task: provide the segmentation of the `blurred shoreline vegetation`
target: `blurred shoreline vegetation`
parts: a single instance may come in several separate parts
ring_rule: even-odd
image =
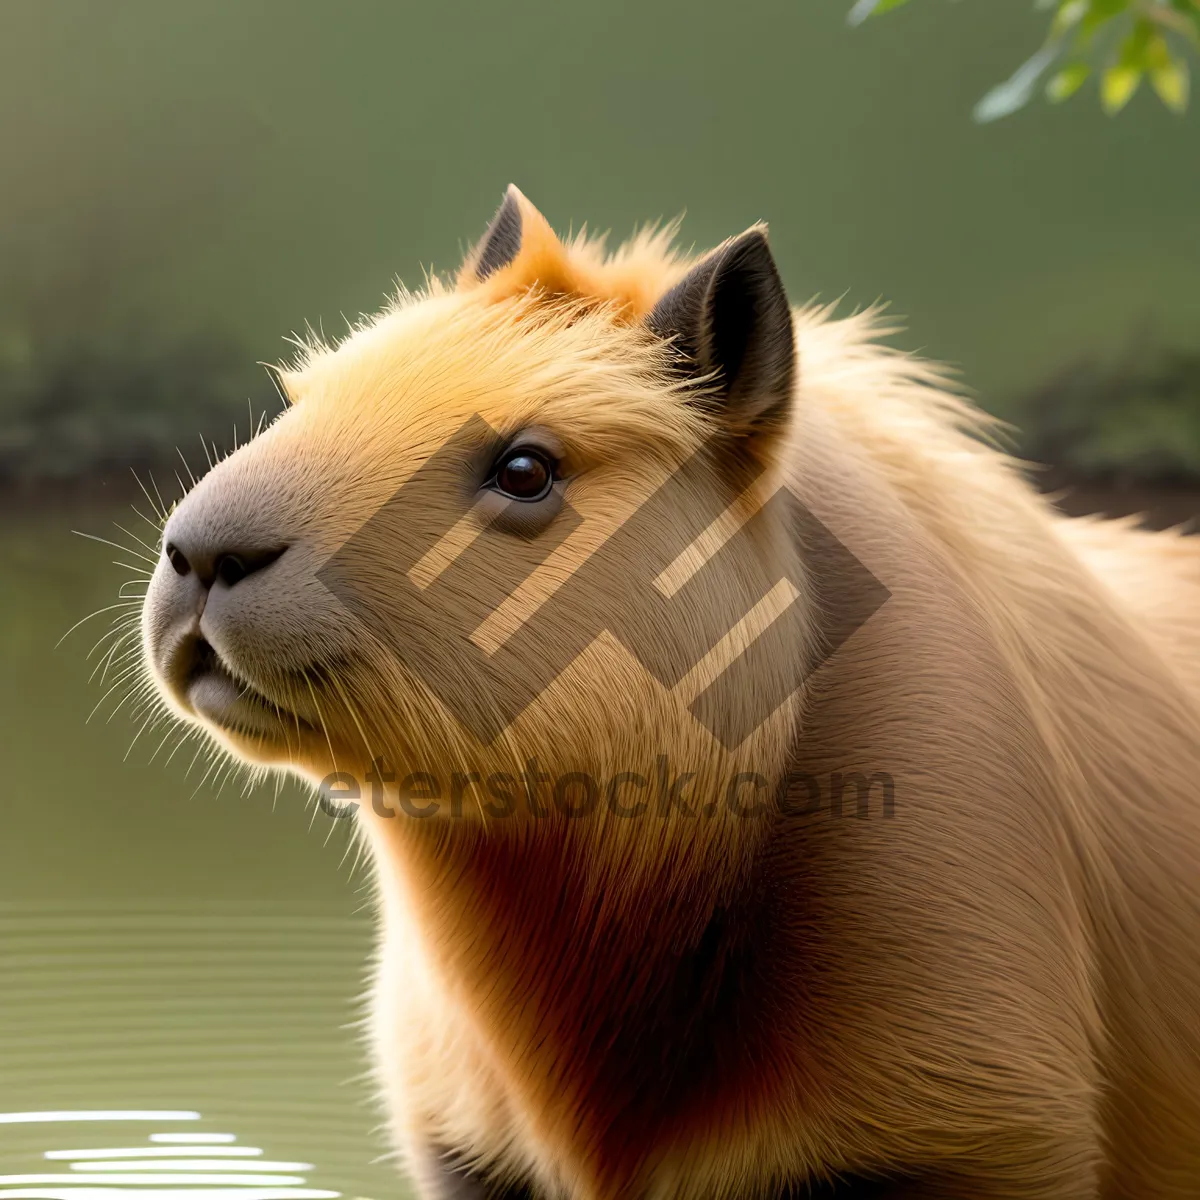
[[[1143,487],[1194,487],[1200,485],[1200,350],[1162,346],[1152,336],[1138,335],[1113,358],[1085,357],[1068,363],[1008,405],[1001,414],[1016,426],[1017,446],[1023,457],[1050,466],[1057,475],[1073,482],[1123,489]]]
[[[281,404],[264,368],[256,368],[235,342],[218,334],[193,333],[156,346],[133,335],[115,339],[98,336],[83,342],[34,341],[23,329],[9,325],[0,328],[0,484],[48,486],[78,481],[114,470],[153,468],[184,472],[184,461],[205,463],[196,441],[232,443],[234,427],[240,440],[263,411],[273,414]]]
[[[194,469],[205,466],[211,448],[227,448],[244,439],[263,413],[269,419],[282,405],[269,375],[235,339],[213,332],[150,336],[145,329],[119,334],[97,332],[86,339],[34,334],[32,324],[0,322],[0,488],[43,491],[87,482],[107,473],[149,469],[187,476],[183,458]],[[1034,386],[1010,397],[982,397],[983,406],[1014,426],[1014,449],[1022,458],[1048,466],[1055,480],[1114,488],[1200,488],[1200,349],[1166,345],[1150,333],[1137,333],[1114,355],[1081,356],[1061,365]]]
[[[37,252],[20,243],[13,229],[0,244],[0,486],[13,491],[45,490],[95,480],[104,474],[151,468],[188,475],[181,453],[195,471],[211,452],[198,444],[201,439],[227,446],[246,435],[251,414],[276,413],[281,403],[268,374],[237,337],[224,333],[217,313],[200,323],[173,323],[171,314],[134,298],[128,285],[131,262],[127,225],[102,206],[88,218],[66,227],[52,245]]]
[[[208,455],[198,441],[232,444],[234,426],[243,438],[251,415],[276,412],[281,403],[268,375],[237,338],[221,331],[216,316],[203,325],[173,326],[169,315],[132,300],[127,293],[119,226],[106,238],[85,223],[56,245],[57,254],[42,260],[12,245],[2,257],[4,287],[0,300],[0,485],[20,490],[43,489],[86,481],[110,472],[154,468],[187,475],[180,453],[196,468]]]

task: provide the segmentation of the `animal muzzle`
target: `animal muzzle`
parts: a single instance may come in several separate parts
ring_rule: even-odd
[[[235,456],[219,465],[180,503],[165,525],[162,548],[143,608],[144,648],[160,689],[181,713],[230,732],[267,738],[277,733],[281,720],[294,721],[299,715],[296,689],[287,685],[310,659],[310,623],[305,617],[305,592],[319,587],[312,578],[311,555],[287,520],[285,506],[273,501],[261,479]]]

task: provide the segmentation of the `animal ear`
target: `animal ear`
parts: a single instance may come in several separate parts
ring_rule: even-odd
[[[671,340],[680,372],[706,386],[696,401],[714,408],[734,433],[745,434],[764,431],[781,424],[790,409],[795,375],[795,354],[791,310],[768,244],[764,226],[756,226],[713,251],[657,302],[646,322],[655,334]]]
[[[522,195],[514,185],[510,184],[501,205],[471,256],[471,264],[477,278],[481,280],[513,262],[521,249],[523,221],[521,207]]]
[[[569,290],[562,282],[566,268],[566,252],[547,221],[537,209],[515,186],[510,184],[500,207],[484,235],[468,255],[459,273],[457,286],[461,289],[474,288],[499,276],[503,277],[497,296],[539,283],[548,291]]]

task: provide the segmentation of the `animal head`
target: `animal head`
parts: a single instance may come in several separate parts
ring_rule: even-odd
[[[790,532],[767,503],[778,486],[777,453],[792,406],[795,370],[791,312],[762,227],[756,226],[695,261],[674,254],[664,233],[644,233],[609,256],[597,241],[562,242],[520,191],[513,188],[452,284],[434,280],[421,294],[406,294],[335,346],[311,345],[279,377],[290,404],[269,427],[210,471],[170,514],[143,614],[144,653],[160,693],[175,712],[248,762],[289,767],[315,780],[339,770],[362,776],[381,757],[399,773],[540,764],[557,772],[642,770],[665,754],[677,765],[779,758],[795,701],[724,743],[712,731],[739,706],[791,695],[766,677],[796,671],[797,645],[764,657],[733,696],[710,685],[776,614],[760,602],[780,581],[780,563],[794,552]]]

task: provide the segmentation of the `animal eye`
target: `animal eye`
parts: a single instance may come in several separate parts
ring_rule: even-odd
[[[530,447],[519,447],[506,452],[496,465],[493,484],[497,491],[509,498],[529,502],[541,500],[550,493],[555,477],[555,462],[541,450]]]

